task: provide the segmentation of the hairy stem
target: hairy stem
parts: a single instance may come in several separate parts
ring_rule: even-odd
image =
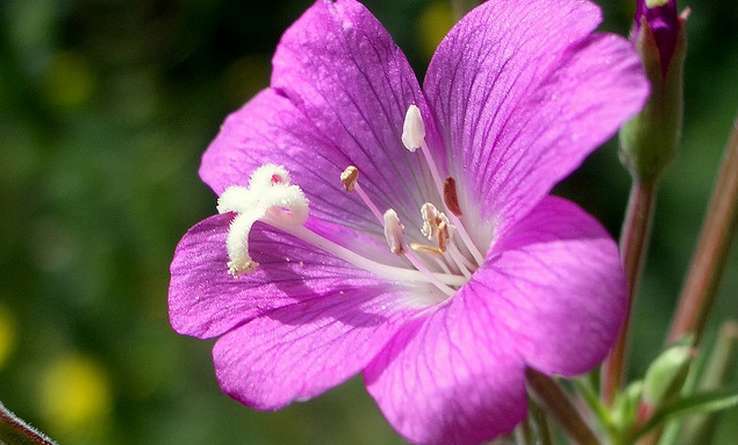
[[[555,418],[574,441],[576,443],[580,445],[599,445],[600,441],[579,413],[572,402],[562,388],[552,379],[547,376],[529,368],[525,370],[528,386],[538,398],[547,407],[547,412]]]
[[[673,320],[668,340],[675,341],[688,334],[693,334],[695,343],[699,342],[720,281],[721,276],[735,232],[738,213],[738,121],[736,121],[726,150],[718,178],[707,211],[699,239],[680,298],[676,314]]]
[[[620,329],[616,343],[604,366],[602,396],[606,404],[611,404],[623,382],[629,329],[631,314],[636,291],[646,255],[656,194],[657,181],[644,182],[634,178],[631,190],[620,242],[621,257],[627,280],[628,290],[628,299],[626,317]]]
[[[10,444],[27,445],[56,445],[54,441],[32,427],[27,423],[18,417],[9,410],[0,402],[0,444],[4,444],[6,439]]]

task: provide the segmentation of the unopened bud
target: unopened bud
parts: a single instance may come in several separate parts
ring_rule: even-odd
[[[643,110],[622,128],[620,134],[622,160],[636,178],[643,181],[655,181],[673,157],[681,135],[683,112],[683,66],[686,53],[686,29],[687,11],[679,17],[675,0],[638,0],[637,9],[632,34],[632,38],[642,62],[651,85],[651,94],[647,103]]]

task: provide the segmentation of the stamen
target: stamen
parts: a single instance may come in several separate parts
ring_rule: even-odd
[[[450,269],[446,263],[443,252],[437,247],[421,243],[411,242],[409,245],[411,249],[419,253],[429,255],[430,257],[445,273],[450,274],[452,273]]]
[[[410,105],[406,113],[405,121],[403,127],[403,143],[407,149],[413,152],[417,150],[417,145],[419,144],[440,197],[444,197],[444,181],[441,181],[439,171],[435,163],[425,140],[425,128],[419,108],[415,105]],[[451,213],[450,219],[457,228],[458,232],[467,248],[479,265],[483,263],[484,258],[468,234],[460,219],[454,212],[449,209]]]
[[[360,187],[358,180],[358,168],[351,166],[341,176],[345,189],[356,191],[383,225],[388,246],[393,253],[405,256],[415,269],[385,265],[366,258],[317,234],[304,226],[309,214],[309,202],[300,187],[291,184],[288,172],[281,166],[268,164],[256,170],[252,176],[249,187],[233,186],[226,189],[217,201],[219,213],[233,212],[237,214],[230,225],[226,240],[229,272],[235,277],[253,270],[259,265],[249,255],[249,234],[254,222],[263,221],[313,245],[368,271],[394,281],[431,283],[447,296],[455,294],[455,288],[463,285],[467,279],[457,273],[452,273],[440,248],[412,243],[409,249],[404,240],[404,228],[396,212],[392,208],[382,214]],[[441,241],[450,226],[445,215],[436,216],[432,230]],[[432,272],[417,255],[413,249],[433,254],[432,258],[445,273]]]
[[[439,281],[429,269],[425,265],[415,253],[413,250],[405,250],[404,253],[406,257],[415,268],[430,278],[431,282],[443,292],[450,296],[456,292],[453,289]]]
[[[452,274],[452,273],[446,262],[444,258],[440,257],[433,255],[435,256],[431,256],[431,257],[436,263],[444,272],[448,274]]]
[[[441,214],[443,218],[439,223],[437,229],[438,248],[442,252],[446,252],[447,245],[449,240],[451,236],[451,226],[448,221],[444,214]]]
[[[451,213],[457,216],[462,216],[462,212],[458,201],[458,197],[456,187],[456,183],[454,177],[447,177],[443,185],[443,195],[444,203]]]
[[[421,232],[427,239],[432,240],[435,234],[437,224],[435,223],[438,218],[438,212],[436,207],[431,203],[426,203],[421,206],[420,210],[423,223],[421,228]]]
[[[417,106],[413,104],[407,110],[403,126],[402,141],[404,145],[409,151],[414,152],[421,147],[424,141],[426,133],[424,124],[420,110]]]
[[[454,243],[450,245],[449,253],[451,257],[454,261],[458,268],[462,273],[465,277],[470,278],[472,274],[471,273],[470,268],[473,269],[473,267],[468,261],[461,253],[458,248]]]
[[[462,286],[468,280],[464,277],[459,275],[440,273],[425,273],[419,270],[415,270],[378,263],[323,237],[303,226],[283,227],[276,225],[275,226],[290,234],[358,267],[390,280],[405,282],[438,282],[451,286]]]
[[[444,213],[438,211],[436,207],[431,203],[425,203],[421,208],[421,215],[423,220],[423,224],[421,231],[424,236],[430,240],[437,238],[438,248],[441,252],[445,252],[453,227]]]
[[[353,191],[358,180],[359,171],[354,165],[350,165],[341,173],[340,178],[341,182],[344,187],[346,191],[351,192]]]
[[[459,248],[454,242],[449,245],[449,251],[451,252],[452,256],[459,264],[459,268],[466,268],[472,271],[477,269],[476,265],[470,260],[468,258],[465,254],[463,254]]]
[[[401,255],[404,253],[403,242],[403,233],[405,228],[401,223],[397,214],[394,209],[389,209],[384,214],[383,221],[384,219],[384,232],[386,240],[391,252],[397,255]]]
[[[340,178],[341,182],[346,190],[350,192],[355,190],[364,203],[371,211],[380,224],[384,224],[384,218],[383,214],[360,185],[358,181],[359,171],[357,167],[350,165],[342,172]]]
[[[393,209],[388,209],[384,215],[384,221],[385,237],[392,253],[405,256],[415,268],[426,275],[434,285],[449,296],[455,293],[451,288],[439,281],[414,252],[412,248],[409,250],[404,248],[403,233],[405,228],[401,223],[397,214]]]

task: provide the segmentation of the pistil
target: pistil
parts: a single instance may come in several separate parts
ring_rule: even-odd
[[[219,213],[235,213],[229,229],[226,240],[226,248],[229,258],[228,267],[231,274],[235,278],[254,271],[259,265],[249,254],[249,234],[254,222],[262,221],[353,265],[382,277],[388,280],[407,283],[432,283],[448,296],[454,293],[453,287],[460,287],[466,280],[463,276],[446,273],[435,273],[424,267],[420,261],[416,260],[420,267],[415,270],[382,264],[364,257],[317,234],[304,226],[309,214],[309,203],[299,186],[291,184],[289,175],[283,167],[271,164],[267,164],[257,169],[252,176],[249,187],[239,186],[228,187],[220,196],[217,206]],[[401,237],[397,249],[406,250]],[[358,169],[354,175],[358,176]]]

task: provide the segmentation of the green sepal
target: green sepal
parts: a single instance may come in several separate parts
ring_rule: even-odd
[[[647,371],[644,380],[643,400],[650,408],[657,408],[665,403],[678,396],[687,378],[691,364],[695,355],[692,347],[688,344],[678,344],[670,347],[663,352],[652,362]]]

